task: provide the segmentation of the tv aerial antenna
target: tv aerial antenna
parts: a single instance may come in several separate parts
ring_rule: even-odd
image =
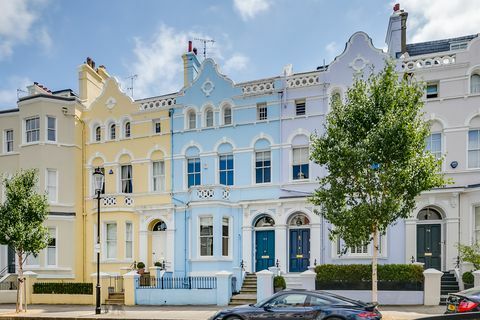
[[[213,45],[215,42],[216,41],[212,39],[202,38],[194,38],[194,40],[201,41],[203,44],[203,51],[204,59],[206,59],[206,49],[207,43],[211,43]]]
[[[125,79],[129,79],[131,82],[129,83],[131,83],[130,87],[127,88],[127,90],[130,90],[131,94],[131,98],[134,99],[134,82],[138,77],[138,75],[136,74],[129,76]]]

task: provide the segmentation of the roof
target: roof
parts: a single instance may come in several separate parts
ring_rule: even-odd
[[[410,56],[415,56],[433,53],[450,51],[451,44],[464,42],[468,42],[477,37],[478,33],[473,35],[469,35],[460,37],[439,40],[417,43],[407,44],[407,51]]]
[[[14,108],[12,109],[0,110],[0,114],[4,114],[18,112],[19,110],[18,108]]]

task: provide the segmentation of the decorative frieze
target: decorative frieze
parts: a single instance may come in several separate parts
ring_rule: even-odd
[[[452,55],[438,56],[418,58],[410,58],[403,60],[402,65],[402,71],[412,71],[420,69],[431,68],[448,65],[455,64],[456,60],[455,54]]]
[[[163,96],[165,97],[160,97],[157,99],[153,99],[148,101],[142,102],[141,101],[140,110],[148,110],[172,106],[176,104],[176,100],[174,96],[166,96],[168,97]]]
[[[310,86],[314,85],[319,84],[319,72],[314,72],[316,73],[311,73],[294,75],[288,78],[287,79],[287,84],[289,88],[293,88]]]
[[[244,95],[250,95],[268,93],[273,92],[274,88],[275,89],[273,80],[268,80],[270,81],[265,81],[259,82],[249,83],[242,86],[242,91]]]

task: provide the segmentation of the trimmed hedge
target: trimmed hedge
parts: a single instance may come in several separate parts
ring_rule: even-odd
[[[316,279],[321,282],[341,281],[344,282],[354,282],[371,281],[372,266],[369,264],[361,264],[339,265],[328,264],[324,265],[318,265],[315,270],[317,274]],[[378,265],[378,281],[388,281],[411,282],[423,283],[424,279],[422,266],[410,264],[387,264],[385,265]]]
[[[50,283],[34,283],[33,288],[33,294],[72,294],[93,295],[93,283],[56,283],[52,282]]]
[[[470,271],[466,271],[468,272],[464,272],[462,276],[462,281],[463,279],[464,284],[474,284],[474,277],[472,272]]]

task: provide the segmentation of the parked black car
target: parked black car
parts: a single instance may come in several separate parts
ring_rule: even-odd
[[[299,319],[317,319],[342,320],[346,319],[357,320],[379,320],[383,317],[377,309],[375,304],[370,304],[322,291],[289,290],[282,291],[257,304],[245,305],[220,311],[210,318],[210,320],[240,320]]]
[[[480,287],[475,287],[470,289],[469,289],[452,294],[449,295],[447,299],[447,308],[446,313],[453,313],[476,312],[480,312]]]

